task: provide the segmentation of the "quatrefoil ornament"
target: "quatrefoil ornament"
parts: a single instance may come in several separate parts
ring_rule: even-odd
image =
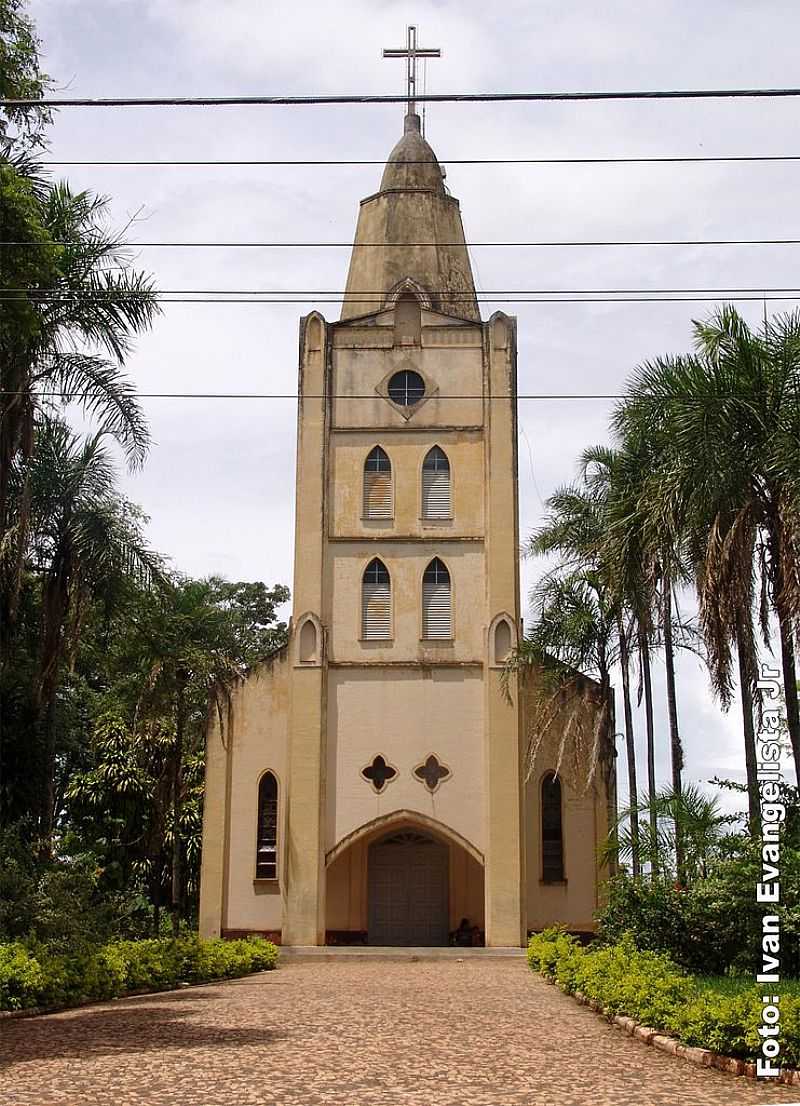
[[[378,793],[397,776],[397,769],[390,765],[382,755],[379,754],[374,757],[373,761],[362,769],[361,774],[363,778],[370,782],[374,790]]]
[[[431,795],[437,790],[441,783],[451,775],[450,769],[439,761],[435,754],[431,754],[413,769],[414,776],[425,784]]]

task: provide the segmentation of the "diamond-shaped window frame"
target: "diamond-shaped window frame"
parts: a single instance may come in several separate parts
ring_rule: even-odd
[[[378,384],[375,389],[377,393],[389,403],[404,419],[409,420],[425,403],[438,394],[438,385],[409,357],[404,359],[390,370]],[[404,371],[416,372],[422,379],[425,387],[425,395],[416,403],[407,407],[397,403],[390,397],[388,389],[389,381],[398,373]]]

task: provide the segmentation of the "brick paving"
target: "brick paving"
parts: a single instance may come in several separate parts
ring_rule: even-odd
[[[798,1088],[768,1086],[689,1064],[635,1041],[531,974],[523,960],[405,962],[361,961],[291,962],[274,972],[221,984],[123,1000],[31,1019],[0,1020],[0,1103],[4,1106],[348,1106],[642,1106],[731,1106],[798,1101]]]

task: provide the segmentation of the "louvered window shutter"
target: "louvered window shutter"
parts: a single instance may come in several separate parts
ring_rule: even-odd
[[[436,638],[450,638],[452,634],[452,615],[451,586],[449,572],[441,561],[436,558],[427,568],[423,578],[423,637],[427,639]]]
[[[367,567],[362,584],[362,637],[367,640],[380,639],[389,639],[391,635],[391,586],[388,571],[380,561],[375,560]]]
[[[387,455],[380,447],[375,447],[368,456],[364,468],[363,499],[363,514],[365,519],[391,519],[393,515],[393,494],[391,464]]]
[[[426,519],[450,518],[452,513],[450,467],[447,457],[439,447],[434,447],[427,455],[423,463],[422,480],[422,517]]]

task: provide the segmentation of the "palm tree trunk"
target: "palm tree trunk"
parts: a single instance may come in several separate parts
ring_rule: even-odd
[[[631,840],[631,857],[632,873],[634,877],[639,877],[641,873],[639,839],[638,793],[633,716],[630,689],[629,654],[627,636],[621,615],[618,619],[620,662],[622,674],[626,748],[628,775]]]
[[[655,764],[654,714],[651,663],[647,632],[639,625],[639,646],[645,707],[647,747],[648,785],[648,800],[650,831],[651,875],[654,880],[658,877],[659,869],[657,850],[658,831],[657,812],[657,793]]]
[[[173,831],[172,868],[171,907],[173,935],[177,938],[179,934],[180,924],[182,885],[180,824],[182,789],[182,770],[185,716],[185,682],[183,677],[179,676],[176,706],[176,730],[175,753],[173,767]]]
[[[794,642],[791,626],[787,618],[779,612],[779,619],[784,690],[786,703],[787,723],[795,766],[795,774],[798,786],[800,786],[800,711],[799,707]]]
[[[744,616],[738,611],[737,616],[737,650],[741,699],[748,799],[748,820],[751,833],[756,833],[760,820],[760,800],[757,771],[757,762],[754,717],[754,708],[752,674],[755,670],[755,658],[747,656],[748,643],[752,649],[752,633],[748,633],[749,628],[744,623]]]
[[[667,694],[668,715],[669,720],[672,781],[672,789],[675,799],[679,800],[682,794],[683,751],[678,724],[672,618],[672,594],[670,577],[665,576],[663,583],[663,625]],[[682,829],[679,818],[675,820],[676,873],[678,882],[682,887],[685,882],[684,850]]]

